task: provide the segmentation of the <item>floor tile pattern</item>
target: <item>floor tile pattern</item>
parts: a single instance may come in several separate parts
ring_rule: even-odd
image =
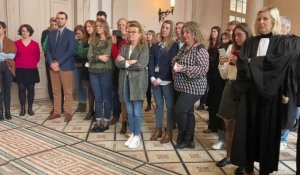
[[[130,149],[124,145],[124,141],[128,139],[128,135],[123,135],[119,133],[121,126],[120,122],[112,126],[104,133],[91,133],[89,132],[94,123],[83,119],[87,113],[73,113],[73,120],[68,123],[64,122],[64,116],[50,121],[47,118],[52,107],[49,102],[43,101],[37,101],[33,108],[35,112],[34,116],[26,115],[20,118],[18,106],[12,106],[13,120],[0,122],[0,174],[40,174],[61,175],[68,174],[72,175],[125,174],[154,174],[165,175],[163,174],[220,175],[233,174],[236,167],[232,164],[222,168],[216,167],[215,162],[223,158],[226,154],[225,148],[218,150],[212,150],[211,145],[217,141],[217,135],[213,133],[207,134],[202,132],[207,126],[208,114],[206,110],[198,111],[195,110],[196,122],[195,142],[196,148],[179,150],[174,148],[177,133],[174,129],[173,136],[173,141],[165,144],[160,143],[161,137],[156,141],[150,141],[151,135],[155,128],[155,120],[154,107],[143,115],[142,141],[139,147],[135,149]],[[282,151],[280,155],[279,170],[272,174],[295,174],[296,166],[296,147],[297,133],[290,131],[288,142],[288,148]],[[74,108],[78,105],[74,101]],[[258,163],[254,167],[259,168]]]

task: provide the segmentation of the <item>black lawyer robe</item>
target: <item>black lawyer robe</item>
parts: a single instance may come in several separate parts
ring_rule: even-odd
[[[257,56],[258,45],[261,37],[257,36],[249,39],[244,45],[241,52],[240,57],[237,62],[238,73],[236,82],[234,86],[237,100],[240,100],[238,117],[236,121],[235,133],[232,147],[231,162],[236,165],[245,167],[251,170],[255,161],[260,162],[260,171],[263,173],[269,173],[278,170],[279,152],[282,118],[282,105],[281,96],[282,90],[280,89],[287,75],[288,70],[293,64],[297,56],[299,55],[300,45],[299,39],[292,38],[288,36],[271,36],[266,56]]]

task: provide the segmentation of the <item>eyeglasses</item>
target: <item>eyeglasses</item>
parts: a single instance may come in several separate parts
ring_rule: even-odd
[[[127,31],[127,33],[128,35],[138,33],[138,31]]]

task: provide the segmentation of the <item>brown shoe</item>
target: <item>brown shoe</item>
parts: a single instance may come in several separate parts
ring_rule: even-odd
[[[114,117],[110,120],[109,125],[113,125],[117,123],[118,121],[119,120]]]
[[[50,115],[49,115],[47,119],[50,120],[52,120],[56,118],[60,118],[62,116],[59,114],[52,114]]]
[[[210,129],[205,129],[207,130],[203,130],[203,133],[212,133],[214,132]]]
[[[67,122],[71,121],[72,119],[72,114],[71,116],[68,112],[65,116],[65,117],[64,121]]]
[[[172,141],[172,135],[173,137],[172,131],[166,131],[164,136],[161,141],[161,143],[168,143],[171,139]]]
[[[151,105],[147,105],[146,109],[145,107],[145,112],[147,112],[151,110]]]
[[[152,135],[150,139],[150,140],[154,141],[152,140],[157,140],[157,139],[162,137],[162,128],[156,128],[154,133]]]

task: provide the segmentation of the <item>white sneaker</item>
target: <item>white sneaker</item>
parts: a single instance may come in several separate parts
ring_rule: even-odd
[[[125,146],[129,146],[134,136],[134,134],[132,132],[127,140],[124,144]]]
[[[131,141],[130,145],[127,147],[133,149],[138,147],[140,144],[140,138],[138,136],[134,136],[132,140]]]
[[[280,143],[280,151],[286,149],[287,147],[287,143]]]
[[[217,142],[213,144],[211,148],[215,150],[219,150],[220,149],[224,146],[224,142],[221,141],[217,141]]]

